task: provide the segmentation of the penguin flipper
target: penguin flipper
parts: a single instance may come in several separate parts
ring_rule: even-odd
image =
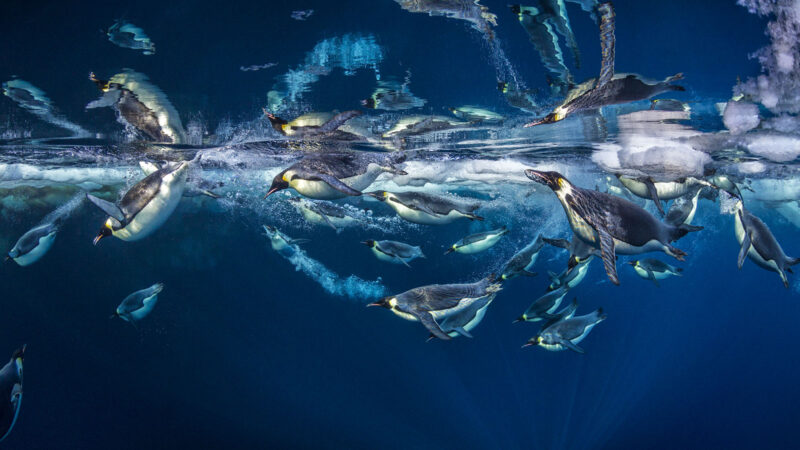
[[[300,238],[296,239],[292,239],[287,242],[291,245],[299,245],[307,243],[311,241],[310,239],[303,238]]]
[[[457,327],[452,330],[456,332],[460,335],[469,338],[473,338],[473,336],[467,331],[462,327]]]
[[[324,133],[335,131],[337,129],[349,120],[362,114],[357,110],[350,110],[337,114],[332,118],[319,127],[318,131]]]
[[[638,180],[645,184],[651,199],[652,199],[662,217],[664,217],[666,214],[663,208],[663,206],[657,192],[657,190],[652,179],[650,178],[642,178]]]
[[[744,232],[744,236],[741,248],[738,257],[737,266],[738,264],[738,269],[742,269],[745,259],[750,248],[752,243],[751,237],[749,232],[745,228]]]
[[[452,338],[450,336],[443,332],[439,326],[435,321],[432,316],[429,312],[420,312],[417,316],[422,324],[437,338],[444,340],[449,340]]]
[[[410,268],[412,267],[404,260],[404,259],[400,257],[395,255],[395,258],[398,260],[407,267]]]
[[[660,285],[655,277],[655,275],[652,270],[647,269],[647,275],[648,279],[654,282],[657,287],[660,287]]]
[[[560,344],[566,348],[578,353],[583,354],[586,352],[583,349],[577,345],[566,339],[561,339],[560,338],[559,343]]]
[[[600,239],[601,253],[601,257],[603,261],[606,272],[609,278],[614,284],[618,285],[620,284],[619,279],[617,274],[616,263],[615,246],[613,238],[608,232],[607,230],[598,228],[597,231]]]
[[[570,242],[565,239],[555,239],[547,238],[543,237],[542,240],[546,243],[552,246],[561,248],[566,249],[568,249],[570,245]]]
[[[147,176],[159,170],[160,168],[157,163],[152,162],[148,161],[139,161],[139,166],[143,173]]]
[[[89,200],[98,207],[111,217],[117,220],[122,223],[126,222],[125,221],[125,217],[123,213],[119,207],[113,203],[106,201],[87,193],[86,195]]]
[[[531,277],[535,277],[539,275],[538,274],[537,272],[531,272],[526,270],[522,270],[520,273],[525,276]]]
[[[610,1],[597,6],[597,10],[600,14],[600,34],[602,57],[600,74],[596,86],[598,88],[608,83],[612,78],[614,74],[615,52],[615,14],[613,6]]]
[[[345,194],[349,196],[359,196],[363,194],[361,192],[352,188],[337,178],[329,174],[319,173],[314,176],[327,184],[332,188]]]

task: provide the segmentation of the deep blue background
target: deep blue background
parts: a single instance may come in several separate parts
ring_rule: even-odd
[[[777,276],[748,263],[738,272],[730,216],[716,218],[713,205],[704,204],[709,214],[697,221],[708,229],[678,243],[691,254],[683,278],[663,281],[661,289],[637,277],[621,262],[622,287],[609,285],[598,262],[575,292],[584,314],[601,305],[609,316],[583,343],[586,355],[519,348],[538,328],[510,322],[544,289],[546,269],[558,271],[563,263],[551,249],[541,257],[538,278],[514,280],[500,293],[472,339],[425,343],[425,329],[386,312],[330,295],[270,250],[250,212],[199,215],[182,207],[157,234],[137,244],[108,239],[95,248],[89,243],[103,218],[88,206],[66,224],[50,254],[26,269],[8,263],[0,272],[0,285],[5,287],[0,325],[0,356],[27,341],[26,388],[21,420],[2,448],[38,449],[241,448],[286,447],[321,448],[788,448],[796,444],[798,419],[797,293],[783,288]],[[402,77],[409,67],[413,72],[412,91],[429,100],[430,112],[457,102],[503,106],[480,37],[461,22],[406,13],[392,1],[171,3],[151,1],[92,4],[5,2],[0,22],[0,77],[20,76],[45,90],[68,117],[93,129],[101,119],[114,125],[110,111],[83,112],[84,105],[98,94],[86,77],[90,70],[107,76],[127,66],[145,73],[165,91],[183,116],[200,113],[212,126],[222,118],[256,118],[277,75],[297,65],[318,40],[350,32],[373,33],[387,51],[381,74]],[[727,98],[737,76],[753,76],[759,66],[746,55],[765,44],[764,22],[731,2],[686,2],[617,2],[617,69],[660,78],[683,70],[691,98]],[[439,256],[443,246],[468,233],[468,223],[390,237],[421,244],[431,259],[414,261],[414,269],[378,263],[359,242],[375,233],[287,230],[291,236],[312,238],[308,253],[338,273],[383,280],[393,293],[428,283],[472,281],[539,230],[515,226],[509,241],[479,256]],[[497,32],[511,60],[530,86],[544,88],[541,64],[504,1],[484,1],[500,17]],[[351,107],[373,90],[370,72],[350,78],[335,72],[316,85],[311,97],[318,110]],[[167,286],[156,309],[140,329],[106,318],[126,294],[160,281]],[[144,28],[157,45],[155,57],[113,46],[100,31],[122,17]],[[571,19],[583,51],[584,65],[577,79],[595,75],[598,66],[596,29],[588,17],[570,4]],[[41,210],[3,219],[2,237],[8,243],[41,218]],[[796,230],[773,215],[764,215],[790,255],[800,254]],[[288,19],[291,10],[311,8],[316,13],[305,23]],[[239,66],[275,61],[281,66],[257,72],[241,72]]]

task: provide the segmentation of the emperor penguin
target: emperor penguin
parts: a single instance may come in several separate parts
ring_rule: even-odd
[[[276,175],[265,198],[280,190],[292,188],[303,196],[315,199],[329,200],[353,196],[360,196],[362,190],[368,187],[383,171],[398,175],[408,174],[394,166],[406,160],[404,155],[388,155],[352,152],[308,155]]]
[[[678,226],[681,224],[691,224],[696,214],[699,200],[704,191],[704,188],[695,188],[693,192],[690,192],[684,196],[676,199],[670,206],[665,217],[665,222]]]
[[[264,110],[264,113],[271,125],[276,131],[284,136],[299,138],[317,137],[322,136],[329,137],[330,134],[335,132],[348,121],[353,118],[361,115],[361,111],[351,110],[336,114],[324,113],[311,113],[302,115],[291,121],[284,120]]]
[[[543,238],[543,242],[553,246],[568,250],[570,254],[567,265],[568,269],[573,268],[586,261],[593,256],[600,256],[600,251],[596,248],[588,244],[578,237],[573,233],[572,239],[569,241],[562,239]]]
[[[546,293],[532,302],[523,314],[514,321],[514,323],[524,321],[531,322],[545,320],[549,320],[553,318],[553,313],[557,310],[568,291],[569,287],[565,285]]]
[[[656,259],[649,258],[642,260],[634,260],[628,262],[634,269],[637,274],[641,277],[653,281],[658,287],[659,285],[658,280],[664,279],[670,276],[682,276],[683,268],[677,268],[673,266]]]
[[[189,165],[188,161],[169,163],[147,176],[128,190],[122,198],[118,205],[87,194],[87,198],[106,213],[109,217],[93,242],[95,246],[103,237],[114,236],[125,241],[136,241],[148,236],[165,223],[177,207],[185,188]]]
[[[164,286],[163,283],[157,283],[147,288],[137,291],[127,296],[116,309],[113,317],[118,317],[133,324],[147,317],[152,311],[157,302],[159,293],[163,291]]]
[[[326,224],[338,232],[344,227],[356,224],[361,220],[356,216],[354,216],[352,211],[344,207],[328,201],[323,201],[309,200],[301,197],[293,196],[287,199],[303,217],[307,222],[317,224]]]
[[[544,245],[543,238],[538,234],[529,244],[514,254],[510,260],[506,264],[501,273],[500,280],[508,280],[514,278],[520,275],[531,276],[535,276],[536,274],[533,269],[539,254]]]
[[[759,266],[767,270],[778,273],[785,287],[790,287],[785,271],[792,272],[790,267],[800,262],[800,258],[788,257],[766,224],[760,219],[744,208],[743,202],[740,198],[735,205],[734,229],[737,240],[741,246],[738,258],[738,269],[742,268],[746,257],[748,257]]]
[[[379,241],[373,240],[366,240],[361,243],[371,248],[376,257],[380,260],[396,264],[403,264],[410,268],[409,262],[416,258],[426,258],[419,246],[414,246],[400,242],[388,240],[383,240]]]
[[[291,257],[298,249],[298,245],[308,242],[310,241],[307,239],[294,239],[289,237],[276,228],[268,225],[263,225],[265,234],[270,241],[271,247],[280,254],[285,257]]]
[[[183,197],[187,197],[206,196],[215,199],[219,199],[220,195],[214,192],[213,189],[222,186],[222,183],[211,183],[207,181],[193,177],[187,176],[186,186],[183,193]],[[139,166],[145,176],[149,175],[159,170],[162,166],[156,163],[149,161],[139,161]]]
[[[549,351],[561,351],[569,349],[578,353],[586,353],[583,349],[577,345],[581,342],[596,325],[606,319],[606,315],[603,312],[602,308],[599,309],[589,314],[582,316],[577,316],[557,322],[543,330],[536,336],[530,339],[523,347],[538,345]]]
[[[419,192],[410,191],[404,192],[375,191],[363,193],[366,195],[386,203],[394,209],[401,218],[414,223],[431,225],[451,223],[459,218],[465,217],[471,220],[484,220],[483,218],[472,213],[480,207],[480,203],[465,204],[445,197]]]
[[[27,266],[37,261],[46,254],[54,243],[58,229],[58,223],[46,223],[35,227],[23,234],[8,253],[7,259],[13,259],[19,266]]]
[[[486,250],[494,246],[503,236],[510,231],[504,226],[497,229],[491,230],[470,235],[463,238],[451,246],[445,253],[446,254],[453,252],[468,254],[478,253]]]
[[[0,441],[2,441],[9,435],[17,420],[21,406],[23,391],[23,364],[26,348],[25,344],[13,353],[10,360],[0,371]]]
[[[672,242],[684,236],[689,232],[701,230],[702,227],[683,224],[675,226],[661,222],[644,209],[629,201],[613,195],[576,187],[558,172],[543,172],[529,169],[524,172],[528,178],[536,182],[550,187],[557,196],[565,212],[574,234],[586,243],[600,250],[606,272],[610,280],[615,284],[619,284],[616,267],[616,254],[636,254],[654,251],[662,251],[682,261],[687,254],[671,245]]]
[[[567,288],[571,289],[578,285],[585,277],[588,271],[589,265],[594,258],[594,254],[582,259],[576,259],[576,265],[569,267],[559,274],[548,271],[548,274],[551,279],[551,283],[548,288],[549,291],[555,290],[562,286],[566,286]]]
[[[490,276],[474,283],[458,284],[442,284],[422,286],[393,296],[385,297],[366,306],[379,306],[389,309],[398,316],[408,320],[421,322],[435,337],[444,340],[450,340],[451,336],[439,325],[448,318],[460,313],[466,309],[474,307],[475,302],[482,302],[488,296],[494,297],[501,288],[500,284],[494,282],[494,277]],[[459,334],[468,335],[468,331],[464,333],[456,330]]]
[[[619,182],[635,195],[641,198],[653,200],[660,214],[664,217],[665,213],[662,203],[662,201],[672,200],[684,196],[700,187],[707,186],[712,186],[709,182],[692,177],[685,177],[672,181],[657,181],[650,177],[646,177],[634,178],[618,175]]]
[[[527,127],[557,122],[578,111],[600,108],[604,106],[627,103],[647,99],[664,92],[673,91],[685,91],[684,87],[672,83],[683,78],[681,72],[662,81],[655,82],[647,81],[634,74],[614,74],[615,50],[615,13],[611,2],[598,5],[597,10],[600,15],[600,33],[602,57],[600,75],[596,78],[590,79],[571,89],[565,100],[548,115],[525,125]]]

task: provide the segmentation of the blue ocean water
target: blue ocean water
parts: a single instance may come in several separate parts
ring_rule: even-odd
[[[564,302],[578,298],[580,315],[602,307],[607,317],[580,343],[586,354],[521,346],[539,331],[539,323],[511,323],[549,286],[548,272],[566,268],[567,252],[546,245],[533,268],[539,275],[506,281],[471,338],[427,342],[427,329],[367,303],[423,285],[472,282],[494,272],[537,235],[569,239],[572,231],[554,193],[524,177],[525,167],[560,171],[578,186],[604,191],[619,184],[610,174],[677,178],[708,175],[710,170],[736,178],[748,209],[765,221],[789,256],[799,256],[796,107],[771,105],[767,94],[782,88],[746,89],[743,101],[756,106],[762,123],[743,133],[723,121],[714,104],[729,102],[737,84],[767,73],[790,88],[798,73],[797,47],[782,48],[764,62],[748,56],[777,40],[763,31],[776,16],[758,16],[732,1],[616,2],[616,69],[658,79],[683,71],[685,91],[660,95],[686,103],[692,115],[639,120],[636,111],[660,113],[647,101],[601,109],[598,129],[588,129],[580,117],[529,129],[522,125],[545,114],[561,100],[551,93],[543,63],[505,2],[481,0],[498,17],[491,41],[463,20],[406,11],[391,0],[208,3],[204,2],[76,4],[72,2],[8,3],[1,18],[0,77],[27,81],[44,92],[54,108],[36,112],[7,96],[0,96],[0,249],[11,249],[18,238],[58,208],[63,222],[51,251],[33,265],[22,267],[7,261],[0,271],[4,305],[0,319],[0,356],[26,343],[24,401],[16,425],[0,447],[21,449],[260,448],[795,448],[798,441],[796,330],[798,279],[789,274],[789,287],[750,260],[737,269],[738,246],[726,200],[701,200],[693,224],[705,227],[674,244],[689,254],[683,263],[661,253],[619,257],[620,287],[611,284],[598,257]],[[306,222],[288,202],[291,189],[262,199],[275,175],[306,155],[349,150],[408,155],[401,167],[408,175],[382,175],[368,190],[418,190],[479,200],[484,221],[461,220],[445,225],[416,225],[400,219],[389,206],[364,196],[338,200],[362,220],[341,230]],[[114,201],[144,176],[136,163],[189,160],[202,154],[191,176],[214,181],[220,198],[184,197],[162,228],[134,243],[110,237],[90,244],[108,216],[83,198],[84,190]],[[174,105],[189,137],[176,145],[157,143],[119,122],[111,108],[85,109],[101,95],[87,74],[106,80],[127,68],[146,75]],[[275,106],[269,112],[292,118],[308,111],[360,110],[372,131],[365,143],[340,142],[326,136],[306,142],[281,136],[266,124],[261,108]],[[415,114],[448,115],[447,106],[479,105],[507,116],[503,124],[468,124],[398,140],[380,138],[399,118]],[[597,75],[601,60],[597,24],[575,3],[565,3],[582,57],[580,70],[564,57],[577,82]],[[360,107],[382,79],[402,83],[408,78],[410,91],[427,102],[421,109],[388,112]],[[159,282],[166,285],[152,313],[135,326],[110,316],[125,296]],[[380,262],[360,240],[392,239],[420,246],[427,257],[404,266]],[[106,31],[117,19],[140,27],[156,45],[153,56],[109,43]],[[472,255],[442,253],[461,237],[504,225],[512,231],[491,249]],[[624,261],[651,256],[683,268],[682,276],[653,282],[640,278]],[[534,112],[515,109],[497,88],[498,81],[509,81],[509,66],[539,104]],[[289,260],[273,250],[264,235],[263,224],[308,242]],[[65,118],[88,132],[83,135],[53,123],[52,117]],[[314,10],[304,21],[291,18],[295,10]],[[654,202],[628,195],[656,215]],[[268,91],[276,91],[284,103],[271,104]],[[777,60],[795,55],[787,71]]]

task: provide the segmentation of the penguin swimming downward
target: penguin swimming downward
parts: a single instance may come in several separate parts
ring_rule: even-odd
[[[394,296],[385,297],[366,306],[381,306],[391,310],[395,314],[405,319],[420,322],[437,338],[448,341],[452,337],[439,325],[446,319],[472,307],[477,302],[481,302],[488,296],[494,297],[501,288],[500,284],[493,281],[494,277],[490,276],[474,283],[431,285],[415,288]],[[468,330],[454,329],[459,334],[469,336]]]
[[[375,256],[380,260],[397,264],[403,264],[410,268],[409,262],[416,258],[426,258],[419,246],[413,246],[401,242],[386,240],[377,241],[375,240],[366,240],[361,243],[371,248]]]
[[[800,258],[792,258],[787,256],[766,224],[744,208],[742,200],[738,199],[735,206],[734,229],[737,240],[741,247],[738,257],[738,269],[742,268],[746,257],[748,257],[759,266],[767,270],[777,272],[785,287],[789,287],[786,271],[792,273],[790,266],[800,263]]]
[[[448,254],[452,252],[456,252],[466,254],[472,254],[484,251],[494,246],[503,236],[510,231],[504,226],[497,229],[487,231],[470,235],[463,238],[451,246],[444,254]]]
[[[615,284],[619,284],[616,267],[616,254],[636,254],[654,251],[662,251],[682,261],[687,254],[669,244],[690,232],[701,230],[702,227],[683,224],[675,226],[661,222],[648,212],[635,204],[616,196],[574,186],[558,172],[542,172],[530,169],[524,172],[528,178],[551,188],[561,203],[573,232],[578,238],[600,250],[606,272],[610,280]]]
[[[419,224],[447,224],[463,217],[473,220],[483,221],[485,219],[472,213],[480,207],[480,203],[463,204],[463,202],[455,201],[445,197],[419,192],[410,191],[404,192],[373,191],[364,194],[386,203],[394,209],[400,217],[411,222]]]
[[[16,422],[20,411],[23,393],[23,364],[26,348],[25,344],[13,353],[10,360],[0,371],[0,442],[4,440],[10,433]]]
[[[670,84],[674,81],[682,79],[683,75],[679,73],[659,82],[649,82],[634,74],[614,74],[615,48],[614,24],[615,16],[613,5],[609,2],[599,5],[597,9],[601,16],[600,30],[602,57],[600,74],[598,78],[585,81],[571,90],[564,101],[545,117],[526,124],[527,127],[557,122],[562,120],[572,113],[583,110],[597,109],[604,106],[627,103],[646,99],[667,91],[685,91],[682,86]]]
[[[536,336],[530,339],[523,347],[538,345],[549,351],[562,351],[568,349],[582,354],[586,352],[576,344],[581,342],[596,325],[606,319],[606,315],[603,312],[602,308],[599,309],[587,315],[574,317],[557,322],[543,330]]]
[[[46,223],[35,227],[23,234],[8,253],[6,260],[13,259],[19,266],[27,266],[36,262],[47,253],[54,243],[56,235],[58,231],[58,223]]]
[[[683,268],[677,268],[661,261],[656,259],[649,258],[642,260],[634,260],[628,262],[634,269],[637,274],[641,277],[653,281],[658,287],[659,285],[658,280],[664,279],[670,276],[682,276]]]
[[[520,275],[531,276],[536,276],[536,273],[532,271],[540,251],[544,245],[541,235],[537,235],[535,239],[522,249],[513,255],[511,259],[506,264],[501,273],[500,280],[508,280],[514,278]]]
[[[158,300],[158,294],[162,291],[164,287],[163,283],[157,283],[147,288],[137,291],[127,296],[116,309],[113,317],[118,317],[133,324],[147,317],[152,311]]]
[[[265,198],[280,190],[292,188],[303,196],[316,199],[328,200],[361,195],[361,191],[369,186],[383,171],[399,175],[408,175],[403,171],[398,169],[394,166],[405,161],[405,155],[389,155],[352,152],[354,153],[320,154],[308,155],[276,175]]]

